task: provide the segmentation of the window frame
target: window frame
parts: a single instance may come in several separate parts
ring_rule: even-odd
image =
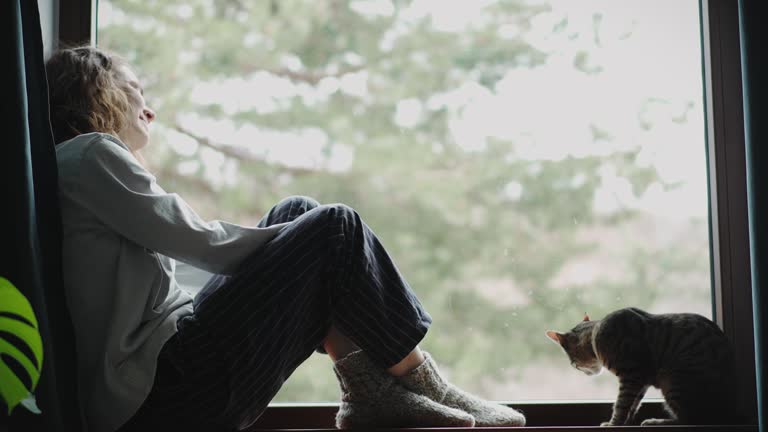
[[[742,374],[739,404],[756,419],[757,405],[749,232],[747,198],[746,163],[738,2],[723,0],[700,0],[700,14],[702,34],[705,114],[710,210],[711,267],[713,294],[713,317],[733,344],[738,371]]]
[[[757,411],[754,338],[748,218],[745,147],[738,2],[726,0],[699,0],[702,50],[702,63],[709,204],[713,317],[734,345],[738,370],[742,373],[739,401],[755,424]],[[531,425],[554,426],[599,424],[610,412],[611,404],[604,401],[548,401],[514,403],[528,414]],[[58,4],[58,46],[96,42],[98,0],[52,0]],[[333,413],[339,404],[273,404],[258,422],[261,428],[332,428]],[[656,401],[643,405],[651,412],[660,412],[662,405]]]

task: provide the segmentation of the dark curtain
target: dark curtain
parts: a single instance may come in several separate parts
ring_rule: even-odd
[[[759,422],[761,431],[768,431],[768,411],[766,407],[768,392],[768,359],[766,355],[768,331],[768,320],[766,316],[768,309],[768,294],[765,290],[768,286],[768,171],[768,149],[766,149],[768,134],[766,124],[768,113],[768,68],[762,42],[768,39],[768,33],[759,8],[765,6],[762,1],[739,0],[739,14],[742,60],[742,74],[744,94],[745,137],[746,145],[748,194],[753,301]]]
[[[1,0],[0,5],[0,21],[3,34],[4,77],[0,82],[2,89],[2,105],[0,151],[0,228],[0,275],[11,281],[30,301],[39,323],[44,352],[43,371],[35,393],[43,416],[26,415],[24,407],[17,407],[10,421],[13,430],[81,431],[76,395],[74,339],[71,322],[65,306],[61,275],[61,226],[57,192],[57,173],[53,137],[49,121],[47,90],[40,18],[36,0]]]

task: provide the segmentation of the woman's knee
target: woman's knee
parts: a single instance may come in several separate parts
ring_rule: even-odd
[[[297,209],[301,209],[305,212],[313,209],[320,206],[319,202],[313,198],[307,196],[295,195],[293,196],[289,196],[281,200],[275,207],[280,208]]]
[[[322,205],[315,211],[325,215],[326,219],[330,221],[335,221],[341,219],[357,218],[357,212],[351,207],[345,204],[337,203]]]
[[[290,222],[302,215],[320,206],[319,202],[312,198],[304,196],[290,196],[283,199],[273,207],[259,223],[262,227],[285,222]]]
[[[337,238],[340,229],[344,234],[348,234],[346,231],[354,228],[357,224],[358,216],[355,210],[348,206],[343,204],[325,204],[317,207],[303,216],[302,217],[301,225],[304,230],[328,232],[330,234],[329,238]]]

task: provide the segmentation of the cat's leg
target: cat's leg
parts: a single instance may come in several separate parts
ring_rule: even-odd
[[[630,408],[629,415],[626,424],[630,425],[634,425],[638,424],[637,414],[641,405],[642,401],[649,386],[645,385],[640,391],[637,395],[633,404]]]
[[[706,425],[727,424],[729,420],[729,404],[733,404],[733,393],[721,393],[722,387],[709,385],[705,382],[690,379],[680,383],[665,396],[669,410],[680,425]]]
[[[613,408],[613,412],[610,421],[601,423],[601,426],[618,426],[625,425],[630,418],[631,410],[635,404],[638,397],[646,386],[642,378],[633,376],[625,376],[619,377],[620,383],[619,394]]]
[[[665,401],[663,405],[664,409],[670,416],[669,418],[653,418],[647,419],[641,422],[641,426],[671,425],[681,424],[678,416],[680,412],[680,404],[678,399],[674,397],[674,393],[670,393],[669,390],[663,391]]]

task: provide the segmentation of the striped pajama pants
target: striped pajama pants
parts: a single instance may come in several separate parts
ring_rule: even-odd
[[[259,227],[284,222],[292,222],[273,239],[253,252],[232,275],[214,275],[194,300],[194,313],[178,321],[178,333],[166,343],[159,357],[158,370],[152,391],[138,412],[120,431],[185,428],[242,429],[255,422],[292,372],[316,350],[322,352],[321,344],[332,324],[384,368],[398,364],[423,338],[432,321],[375,235],[355,211],[344,205],[319,205],[315,200],[304,197],[290,197],[280,202],[260,221]]]

